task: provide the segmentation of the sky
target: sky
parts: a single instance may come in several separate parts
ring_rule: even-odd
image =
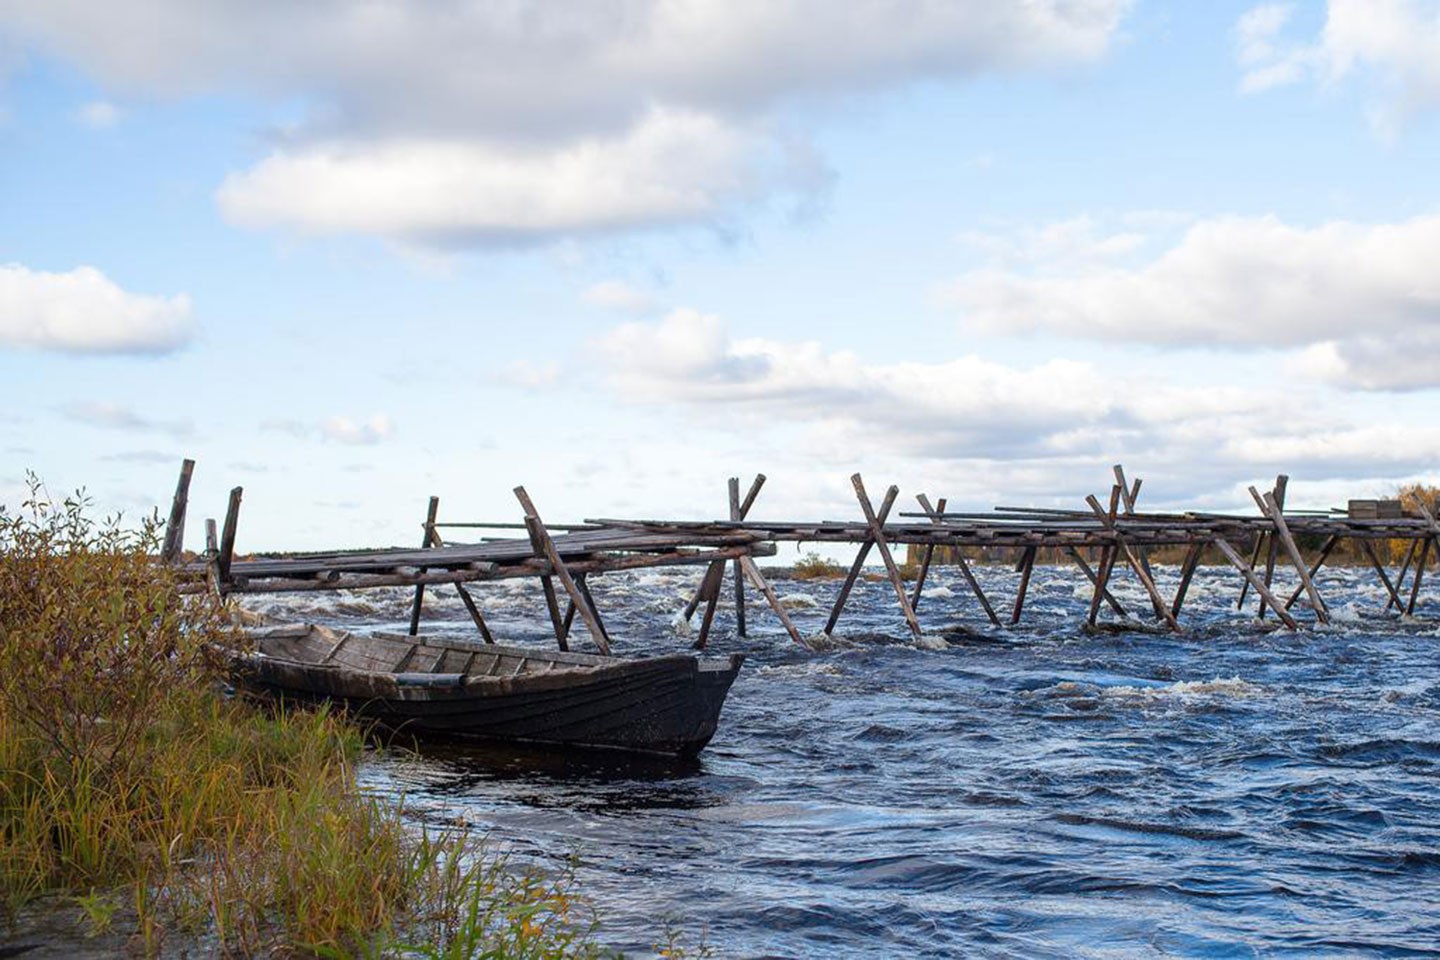
[[[338,1],[0,0],[0,503],[18,505],[30,470],[58,497],[83,486],[99,510],[134,517],[168,505],[182,457],[196,458],[188,545],[199,546],[201,517],[222,515],[230,487],[245,487],[238,550],[373,546],[417,540],[428,496],[441,497],[441,520],[517,520],[513,486],[525,484],[545,519],[724,517],[727,477],[768,476],[755,518],[856,518],[849,476],[859,470],[877,500],[889,483],[970,510],[1001,504],[1081,506],[1086,493],[1108,494],[1114,462],[1145,479],[1141,507],[1254,510],[1244,488],[1290,474],[1290,505],[1326,507],[1440,477],[1440,4],[1429,0],[1163,3],[1158,0],[853,0]]]

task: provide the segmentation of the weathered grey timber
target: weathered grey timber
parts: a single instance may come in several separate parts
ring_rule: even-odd
[[[717,660],[681,655],[628,659],[527,648],[437,641],[402,635],[361,635],[298,624],[254,633],[252,650],[228,651],[233,681],[244,694],[304,702],[328,701],[389,731],[412,737],[519,742],[636,752],[688,758],[697,755],[713,737],[725,698],[745,658],[741,653]]]

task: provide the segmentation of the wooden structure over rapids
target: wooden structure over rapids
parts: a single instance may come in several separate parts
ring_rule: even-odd
[[[496,642],[484,616],[480,585],[497,579],[538,578],[558,645],[566,650],[576,618],[582,621],[602,654],[610,651],[610,638],[586,579],[612,572],[677,564],[707,568],[683,614],[687,621],[704,605],[696,648],[707,645],[727,567],[731,567],[737,631],[746,636],[745,581],[760,591],[793,640],[809,647],[753,558],[774,555],[778,542],[852,544],[858,551],[837,593],[824,633],[833,633],[870,552],[876,551],[908,627],[917,637],[924,632],[917,613],[926,579],[938,550],[954,560],[980,610],[996,628],[1020,623],[1033,568],[1041,548],[1055,548],[1072,563],[1091,584],[1087,626],[1094,629],[1104,608],[1132,622],[1131,614],[1109,588],[1117,576],[1133,576],[1144,588],[1153,619],[1170,630],[1183,631],[1180,619],[1189,585],[1206,549],[1218,552],[1239,576],[1239,610],[1253,589],[1259,618],[1273,611],[1286,628],[1299,629],[1296,608],[1308,609],[1316,622],[1329,622],[1329,612],[1315,576],[1341,543],[1351,543],[1363,554],[1388,595],[1387,607],[1413,616],[1432,549],[1440,559],[1440,527],[1433,505],[1417,503],[1407,512],[1395,501],[1352,501],[1344,511],[1285,511],[1286,476],[1264,493],[1251,486],[1255,515],[1195,512],[1149,513],[1136,509],[1141,480],[1128,481],[1118,465],[1106,503],[1091,495],[1082,510],[998,507],[991,513],[950,512],[945,501],[917,495],[918,512],[893,511],[900,491],[892,485],[876,505],[858,473],[851,478],[859,508],[858,519],[815,522],[748,520],[765,478],[758,475],[743,498],[737,478],[729,481],[729,518],[711,521],[598,519],[547,528],[523,486],[515,488],[524,523],[439,522],[439,498],[431,497],[419,547],[235,558],[234,541],[242,490],[234,488],[220,535],[214,520],[207,521],[207,548],[201,560],[179,563],[192,460],[181,471],[162,556],[178,566],[182,591],[233,594],[414,586],[410,633],[417,633],[425,588],[455,587],[486,643]],[[975,547],[1012,556],[1020,578],[1002,614],[976,578],[964,551]],[[1160,546],[1185,548],[1173,596],[1161,595],[1148,554]],[[466,544],[442,538],[441,529],[524,530],[525,536],[494,537]],[[893,553],[899,545],[916,547],[921,557],[914,585],[908,587]],[[1286,598],[1276,593],[1275,571],[1282,562],[1293,568],[1298,584]],[[1387,564],[1389,545],[1403,543],[1406,557],[1393,574]],[[1302,554],[1301,543],[1312,545],[1312,557]]]

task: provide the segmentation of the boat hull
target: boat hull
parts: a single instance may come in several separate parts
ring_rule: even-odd
[[[408,647],[477,653],[503,665],[515,658],[520,665],[512,676],[478,675],[478,671],[452,673],[355,669],[333,662],[313,662],[261,652],[237,654],[232,660],[235,685],[247,695],[302,702],[330,702],[393,733],[424,739],[505,741],[628,751],[677,757],[694,757],[714,736],[722,706],[744,658],[738,654],[720,662],[680,655],[627,660],[495,646],[470,648],[420,643]],[[443,665],[444,655],[430,658]],[[520,670],[538,663],[542,669]]]

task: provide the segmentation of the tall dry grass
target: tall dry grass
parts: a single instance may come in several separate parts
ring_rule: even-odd
[[[237,642],[218,599],[179,597],[170,573],[152,560],[160,525],[154,516],[129,529],[114,518],[95,523],[83,494],[55,503],[32,477],[29,498],[16,511],[0,505],[0,904],[7,916],[40,896],[66,896],[100,929],[122,922],[138,947],[152,954],[172,937],[206,945],[201,951],[238,956],[301,952],[320,956],[553,957],[595,954],[592,917],[566,877],[549,879],[510,870],[465,832],[427,835],[406,827],[401,810],[359,792],[352,766],[363,745],[356,730],[325,712],[269,712],[223,696],[215,648]]]

